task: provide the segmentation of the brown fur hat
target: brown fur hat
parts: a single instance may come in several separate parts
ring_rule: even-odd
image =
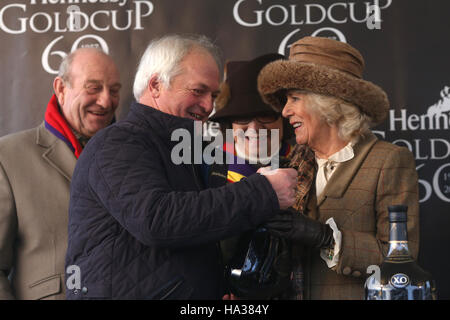
[[[276,110],[282,110],[286,100],[285,94],[287,89],[299,89],[319,94],[333,96],[355,105],[372,119],[374,125],[382,122],[387,115],[389,108],[389,103],[386,93],[378,86],[368,81],[362,79],[364,67],[364,60],[359,51],[348,44],[327,38],[315,37],[305,37],[294,43],[291,47],[289,61],[275,61],[265,66],[261,71],[258,78],[258,89],[264,101],[271,105]]]

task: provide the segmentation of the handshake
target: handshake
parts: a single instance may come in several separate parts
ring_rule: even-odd
[[[297,243],[301,243],[308,246],[316,248],[331,248],[334,244],[333,231],[328,225],[312,219],[301,213],[297,212],[290,207],[294,204],[297,184],[297,172],[292,168],[272,170],[268,167],[258,169],[258,173],[265,176],[271,184],[277,195],[281,211],[269,220],[263,225],[271,234]]]

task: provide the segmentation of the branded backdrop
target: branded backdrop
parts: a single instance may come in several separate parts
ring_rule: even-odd
[[[76,48],[86,46],[97,46],[110,53],[119,64],[123,84],[121,105],[117,115],[119,119],[125,115],[132,99],[131,87],[139,57],[151,39],[169,33],[200,33],[209,36],[222,48],[224,60],[250,59],[264,53],[277,52],[288,54],[290,44],[304,36],[310,35],[330,37],[347,42],[360,49],[366,61],[365,77],[385,89],[391,101],[391,110],[385,124],[375,128],[376,134],[383,139],[409,148],[415,156],[419,178],[421,213],[421,242],[419,263],[434,275],[437,282],[440,298],[450,299],[450,260],[448,247],[450,243],[450,59],[450,44],[448,40],[450,4],[449,0],[417,1],[395,0],[340,1],[330,0],[113,0],[1,0],[0,5],[1,76],[0,81],[1,106],[0,119],[0,136],[39,125],[43,118],[45,109],[52,91],[52,81],[62,57]]]

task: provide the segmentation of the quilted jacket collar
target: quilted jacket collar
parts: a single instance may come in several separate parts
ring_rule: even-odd
[[[137,124],[141,127],[151,129],[163,139],[170,141],[174,130],[183,128],[188,130],[192,134],[194,130],[194,120],[183,118],[171,115],[160,111],[152,107],[135,102],[131,106],[130,111],[127,117],[127,120]]]

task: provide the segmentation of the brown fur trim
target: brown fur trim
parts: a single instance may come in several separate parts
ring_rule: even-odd
[[[308,63],[301,63],[294,61],[276,61],[265,66],[261,71],[258,78],[258,89],[265,102],[270,104],[275,108],[279,110],[284,108],[277,92],[284,89],[299,89],[313,92],[319,94],[334,96],[359,107],[361,111],[371,117],[374,124],[379,124],[386,118],[389,108],[389,102],[386,93],[378,86],[368,81],[363,80],[346,73],[325,66]]]

